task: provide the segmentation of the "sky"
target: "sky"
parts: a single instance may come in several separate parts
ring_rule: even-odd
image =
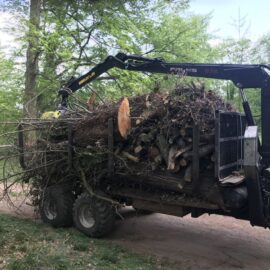
[[[269,18],[270,14],[270,0],[191,0],[190,7],[190,12],[194,14],[211,14],[212,19],[210,21],[209,32],[215,36],[212,41],[212,44],[218,43],[223,38],[231,37],[236,38],[238,37],[238,31],[232,26],[233,18],[237,19],[239,15],[246,18],[246,25],[248,29],[246,37],[254,40],[265,34],[270,33],[270,22]],[[14,44],[11,35],[5,32],[1,31],[5,24],[6,23],[10,22],[10,18],[9,14],[0,13],[0,46],[10,47],[11,44]]]
[[[238,38],[238,33],[234,27],[232,26],[233,18],[237,19],[240,10],[240,17],[246,17],[246,26],[248,26],[247,37],[253,39],[259,38],[261,36],[267,33],[270,33],[270,22],[269,18],[270,14],[270,0],[191,0],[190,8],[193,13],[200,14],[212,14],[212,18],[210,22],[210,32],[216,34],[220,38],[224,38],[231,37]]]
[[[8,23],[9,22],[11,21],[11,17],[8,13],[0,12],[0,46],[5,48],[6,50],[7,51],[16,44],[14,44],[14,39],[13,35],[9,34],[7,31],[3,30],[7,27]]]

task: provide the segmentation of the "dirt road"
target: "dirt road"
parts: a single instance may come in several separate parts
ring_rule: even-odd
[[[123,222],[118,222],[116,230],[112,236],[113,239],[133,251],[143,254],[150,254],[159,258],[167,259],[173,265],[173,269],[211,269],[220,270],[235,269],[266,270],[270,269],[270,231],[260,228],[252,228],[248,222],[237,220],[229,217],[213,216],[205,215],[197,219],[192,219],[191,217],[179,218],[158,214],[154,214],[149,216],[142,216],[129,218]]]
[[[110,241],[116,242],[134,252],[145,255],[151,255],[162,261],[162,265],[170,265],[169,269],[189,269],[193,270],[202,269],[226,270],[233,269],[266,270],[270,269],[270,230],[266,230],[261,228],[252,228],[248,222],[238,220],[228,217],[214,216],[209,216],[205,215],[197,219],[193,219],[189,217],[179,218],[158,214],[147,215],[138,217],[133,209],[129,208],[123,210],[122,214],[126,220],[118,220],[115,231],[109,236]],[[33,209],[23,203],[20,213],[20,215],[34,218]],[[15,213],[13,208],[8,208],[5,202],[0,202],[0,211]]]

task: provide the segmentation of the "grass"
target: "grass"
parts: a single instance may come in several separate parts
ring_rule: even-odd
[[[0,269],[15,270],[47,269],[56,270],[73,269],[77,270],[84,269],[108,269],[127,270],[131,269],[142,270],[148,270],[157,269],[157,266],[151,257],[143,257],[136,255],[130,253],[115,244],[105,240],[93,239],[88,238],[72,228],[64,229],[54,229],[44,224],[3,214],[0,214]]]

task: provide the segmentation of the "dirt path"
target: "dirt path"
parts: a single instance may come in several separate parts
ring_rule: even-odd
[[[114,231],[108,239],[119,244],[134,252],[145,255],[151,255],[162,261],[164,265],[170,265],[170,269],[202,269],[225,270],[234,269],[265,270],[270,269],[270,231],[260,228],[250,226],[248,222],[238,220],[228,217],[205,215],[197,219],[192,219],[191,217],[179,218],[158,214],[154,214],[146,216],[137,216],[133,209],[127,208],[122,213],[125,219],[124,221],[118,220]],[[30,206],[23,204],[21,210],[17,214],[33,218],[34,216],[33,210]],[[15,213],[14,208],[9,208],[3,200],[0,204],[0,212],[4,212]]]
[[[192,219],[191,217],[179,218],[158,214],[154,214],[149,216],[133,217],[128,219],[123,222],[118,222],[118,226],[111,238],[135,252],[143,254],[150,254],[159,258],[167,259],[174,266],[173,269],[210,269],[221,270],[234,269],[265,270],[270,269],[270,231],[260,228],[252,228],[248,222],[238,220],[228,217],[217,216],[215,215],[211,216],[205,215],[197,219]]]
[[[4,187],[2,183],[0,183],[0,212],[5,213],[13,214],[19,216],[30,218],[34,218],[35,217],[33,209],[33,207],[29,206],[32,204],[25,194],[28,194],[29,190],[27,185],[22,186],[21,184],[16,184],[12,186],[9,190],[8,196],[5,195],[4,199],[2,198],[4,191]]]

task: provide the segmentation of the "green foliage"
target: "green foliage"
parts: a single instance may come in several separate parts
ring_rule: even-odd
[[[179,61],[210,61],[214,56],[214,51],[209,47],[207,29],[208,21],[207,17],[197,16],[184,17],[178,14],[187,9],[189,1],[145,1],[113,1],[109,2],[95,1],[83,1],[77,2],[65,1],[60,4],[50,1],[45,1],[44,16],[44,25],[40,35],[41,65],[41,71],[39,79],[40,94],[39,99],[40,111],[56,108],[56,90],[72,75],[78,76],[87,71],[96,64],[102,61],[109,55],[121,51],[140,54],[150,52],[150,56],[162,56],[168,60]],[[149,92],[160,78],[155,75],[147,75],[140,73],[112,70],[108,72],[109,76],[105,76],[91,84],[99,93],[102,98],[118,98],[124,95],[131,95]],[[90,95],[87,87],[78,93],[79,97],[84,100]]]
[[[7,119],[18,119],[21,115],[22,97],[21,95],[23,79],[21,75],[22,75],[20,71],[16,69],[16,66],[13,60],[5,57],[4,54],[0,52],[0,63],[1,61],[0,70],[0,121],[3,121]]]
[[[56,91],[60,86],[62,82],[67,80],[71,76],[80,74],[89,70],[91,66],[95,65],[106,57],[112,49],[123,50],[135,52],[138,46],[135,46],[136,42],[133,38],[140,35],[138,30],[136,34],[136,25],[141,17],[140,15],[133,16],[143,11],[145,3],[150,1],[124,1],[120,3],[119,1],[104,2],[100,1],[82,1],[78,2],[66,1],[66,6],[63,10],[63,3],[46,2],[44,15],[45,23],[40,41],[40,45],[43,52],[41,59],[42,70],[40,78],[40,87],[41,93],[39,101],[41,110],[49,109],[55,108]],[[98,82],[94,85],[98,90],[103,87],[104,89],[104,84]],[[84,97],[85,93],[78,94]]]
[[[135,1],[67,1],[57,2],[50,0],[45,0],[43,7],[43,19],[42,27],[39,32],[30,31],[30,36],[26,37],[29,41],[31,35],[39,37],[39,44],[35,44],[35,50],[41,52],[40,57],[39,96],[38,103],[40,112],[56,108],[57,98],[57,91],[63,82],[73,75],[78,76],[87,71],[94,65],[101,61],[108,55],[121,51],[140,54],[149,52],[151,57],[159,56],[174,61],[206,61],[212,59],[213,53],[208,43],[208,36],[207,31],[208,19],[201,16],[193,16],[185,17],[184,12],[188,7],[188,0],[170,1],[161,0],[151,1],[147,0]],[[116,70],[110,70],[108,79],[97,80],[92,85],[100,94],[104,98],[117,98],[121,96],[139,94],[150,91],[162,78],[155,75],[148,75]],[[77,94],[84,99],[90,94],[87,88]],[[167,79],[165,86],[169,83]],[[12,7],[17,8],[18,4]]]
[[[25,43],[32,37],[38,37],[39,42],[35,46],[35,50],[39,52],[38,100],[39,112],[41,113],[47,110],[54,110],[59,102],[56,91],[72,76],[78,77],[103,60],[109,55],[121,51],[128,53],[142,54],[151,57],[159,57],[174,62],[212,62],[238,63],[259,62],[266,63],[270,61],[270,41],[268,34],[255,43],[246,37],[246,30],[245,17],[241,17],[240,10],[238,18],[233,20],[233,24],[238,34],[238,39],[225,39],[220,46],[210,46],[209,41],[212,37],[208,32],[209,16],[194,15],[189,13],[189,1],[143,0],[105,1],[87,0],[77,1],[67,0],[61,1],[47,0],[43,1],[41,27],[38,31],[31,30],[30,35],[26,36],[28,1],[20,0],[12,1],[6,0],[1,3],[0,8],[10,11],[18,16],[20,24],[17,29],[25,36],[20,41],[20,47],[16,49],[15,56],[8,58],[1,53],[0,57],[3,63],[0,69],[1,80],[0,85],[1,92],[0,96],[1,108],[6,114],[1,115],[2,119],[7,117],[18,118],[21,114],[22,95],[24,87],[24,70],[16,62],[22,62],[20,57],[25,55]],[[146,74],[114,69],[76,93],[81,100],[86,101],[90,94],[90,89],[94,88],[103,99],[117,99],[125,95],[136,95],[159,89],[166,89],[180,80],[188,83],[192,79],[152,74]],[[207,81],[205,83],[208,88],[220,89],[220,93],[240,109],[241,101],[237,90],[231,83]],[[248,94],[252,101],[252,107],[257,113],[259,106],[258,93]],[[11,31],[16,32],[16,27]]]
[[[252,55],[253,57],[253,61],[258,63],[265,64],[269,64],[270,62],[270,32],[259,39],[255,44]]]
[[[185,18],[173,13],[160,15],[158,21],[152,20],[144,20],[144,24],[140,23],[136,29],[140,29],[141,32],[135,30],[131,33],[138,33],[130,39],[121,32],[117,33],[119,35],[118,40],[123,41],[122,45],[126,52],[143,54],[152,57],[162,57],[168,61],[181,62],[211,62],[215,57],[216,53],[215,49],[212,49],[208,43],[209,35],[207,34],[208,18],[201,16],[192,16]],[[158,85],[162,85],[162,88],[169,87],[173,80],[164,80],[169,76],[164,76],[153,74],[146,75],[142,73],[138,73],[119,70],[110,70],[110,75],[118,81],[116,85],[114,81],[106,82],[94,82],[93,84],[103,96],[119,98],[119,96],[141,94],[150,91]],[[135,46],[128,44],[135,42]],[[126,31],[129,32],[128,27]]]

